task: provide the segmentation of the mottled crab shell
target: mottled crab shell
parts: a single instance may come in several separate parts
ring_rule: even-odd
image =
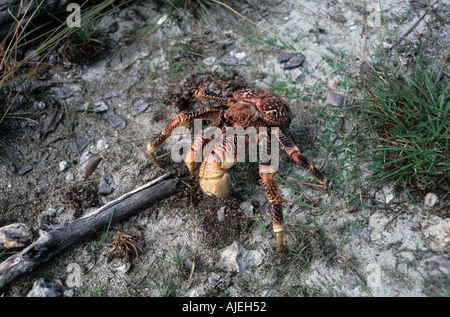
[[[290,108],[282,99],[272,92],[265,89],[244,89],[233,92],[233,96],[237,101],[242,100],[254,104],[257,108],[260,114],[261,119],[272,126],[289,127],[292,119],[292,114]]]

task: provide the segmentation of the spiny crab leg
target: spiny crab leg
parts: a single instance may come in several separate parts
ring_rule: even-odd
[[[208,153],[207,149],[213,149],[210,147],[218,141],[213,141],[210,136],[219,129],[217,126],[217,121],[213,122],[205,131],[200,134],[195,139],[190,149],[185,158],[185,162],[191,174],[197,177],[199,176],[199,168],[204,159],[204,153]],[[222,132],[219,133],[222,134]]]
[[[265,132],[259,134],[258,138],[260,151],[259,170],[260,176],[268,199],[270,203],[270,208],[273,224],[273,230],[275,234],[277,242],[277,252],[282,252],[284,247],[283,236],[283,219],[282,202],[279,189],[274,179],[274,177],[276,170],[271,159],[271,141]],[[323,189],[327,189],[328,185],[328,181],[318,169],[311,163],[307,157],[303,155],[295,144],[288,132],[284,132],[280,128],[274,129],[270,132],[275,134],[285,150],[296,162],[308,171],[323,185]]]
[[[192,122],[196,119],[214,120],[219,119],[223,111],[224,110],[207,110],[203,111],[179,114],[166,125],[163,130],[150,140],[147,146],[148,155],[151,160],[158,168],[162,168],[156,158],[154,154],[155,150],[170,136],[175,128],[188,124]]]
[[[277,242],[277,252],[282,253],[284,245],[283,238],[283,219],[282,202],[279,189],[274,179],[274,177],[276,170],[271,160],[271,148],[270,139],[267,135],[267,133],[260,133],[258,137],[259,147],[259,172],[266,195],[270,203],[270,210],[272,218],[272,222],[273,230],[275,234]]]
[[[312,164],[306,156],[301,153],[299,149],[295,144],[291,137],[289,137],[289,134],[282,132],[281,129],[276,129],[275,133],[279,141],[287,153],[294,161],[300,165],[310,173],[322,184],[322,187],[325,191],[328,187],[328,181],[326,177]]]

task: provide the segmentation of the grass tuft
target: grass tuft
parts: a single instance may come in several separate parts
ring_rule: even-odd
[[[373,160],[370,165],[375,183],[392,181],[396,184],[423,189],[436,187],[450,189],[449,176],[450,167],[449,162],[449,114],[450,106],[447,98],[448,86],[440,75],[435,73],[436,65],[427,65],[424,50],[420,48],[415,59],[405,71],[391,66],[377,69],[383,80],[372,74],[363,75],[364,87],[364,102],[358,103],[356,108],[362,113],[362,117],[370,129],[371,135],[368,150]]]

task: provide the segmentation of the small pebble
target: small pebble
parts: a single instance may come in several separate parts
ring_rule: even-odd
[[[25,165],[22,165],[18,171],[19,176],[20,175],[23,175],[31,170],[32,170],[32,166],[28,164],[23,164]]]
[[[64,161],[61,161],[59,164],[59,171],[62,172],[66,170],[67,170],[68,166],[69,166],[68,162]]]
[[[81,153],[87,146],[90,142],[89,140],[81,139],[74,139],[76,140],[72,140],[69,144],[69,146],[72,152],[77,153]]]
[[[300,75],[295,78],[295,81],[298,83],[304,83],[306,79],[306,74],[303,70],[302,72],[303,69],[301,69]]]
[[[114,268],[113,270],[118,273],[124,274],[128,272],[131,266],[131,263],[128,262],[120,266]]]
[[[386,204],[389,204],[392,200],[394,197],[395,196],[391,193],[389,194],[387,194],[385,198]]]
[[[336,107],[341,107],[345,105],[345,99],[343,96],[333,92],[329,92],[326,99],[325,104],[329,104]]]
[[[221,222],[225,220],[225,207],[221,207],[217,212],[218,217],[218,221]]]
[[[238,52],[240,53],[236,53],[235,57],[238,59],[242,59],[246,57],[246,53],[244,52]]]
[[[289,59],[286,63],[283,68],[284,69],[291,69],[296,68],[302,66],[303,63],[306,59],[306,57],[302,55],[296,55]]]
[[[75,178],[75,174],[73,172],[69,172],[66,176],[66,181],[69,183],[73,182]]]
[[[98,193],[102,195],[108,195],[112,193],[115,187],[115,184],[113,179],[111,175],[109,174],[103,176],[99,184],[99,186]]]
[[[58,291],[57,291],[55,286],[53,283],[49,283],[45,282],[43,277],[33,283],[33,287],[29,293],[28,292],[27,297],[60,297],[63,295]]]
[[[437,195],[431,192],[429,194],[428,192],[424,199],[424,204],[426,208],[431,208],[437,204],[439,200]]]
[[[136,100],[133,104],[133,107],[137,108],[139,113],[143,112],[144,111],[148,108],[150,104],[147,100],[142,99],[138,99],[140,100]]]
[[[109,123],[110,123],[112,127],[116,128],[118,127],[123,130],[126,128],[126,122],[125,118],[121,115],[116,113],[115,110],[115,108],[110,108],[107,110],[107,114],[109,117]]]
[[[278,56],[277,61],[279,63],[284,63],[290,60],[295,54],[296,53],[290,52],[284,51],[286,52],[283,52]]]
[[[74,291],[73,289],[69,289],[69,290],[64,291],[63,296],[66,297],[73,297],[74,295]]]
[[[109,147],[105,140],[101,139],[99,140],[98,140],[96,144],[96,148],[98,152],[102,152],[106,150]]]

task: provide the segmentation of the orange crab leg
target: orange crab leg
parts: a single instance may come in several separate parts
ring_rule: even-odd
[[[277,252],[282,253],[284,245],[283,238],[283,220],[282,203],[279,189],[274,179],[273,180],[274,173],[268,172],[267,169],[271,169],[271,167],[260,163],[259,167],[261,179],[267,196],[270,203],[270,210],[272,218],[272,222],[273,230],[275,234],[277,242]]]
[[[259,167],[259,172],[266,195],[270,203],[270,210],[272,218],[272,222],[273,230],[275,234],[277,242],[277,252],[282,253],[284,245],[283,238],[283,221],[282,202],[278,186],[274,179],[274,176],[276,171],[269,158],[271,154],[270,138],[266,134],[260,133],[258,138],[260,146],[259,147],[260,152]],[[261,144],[266,141],[265,145]]]
[[[276,134],[278,139],[289,156],[291,156],[295,162],[296,162],[309,172],[323,185],[322,187],[325,191],[328,187],[328,181],[326,177],[312,164],[306,156],[302,154],[290,136],[287,132],[282,132],[279,128]]]
[[[215,120],[219,119],[223,111],[221,110],[208,110],[204,111],[179,114],[166,125],[163,130],[151,139],[148,144],[147,147],[148,154],[151,160],[157,167],[161,168],[161,166],[154,155],[154,151],[170,136],[175,128],[188,124],[192,122],[196,119]]]
[[[194,97],[197,98],[202,104],[202,105],[208,109],[213,109],[212,104],[211,106],[210,100],[218,101],[219,102],[228,107],[232,106],[237,101],[233,98],[230,98],[222,96],[213,92],[209,91],[205,89],[200,89],[196,91],[195,90]]]
[[[213,146],[209,143],[215,143],[210,137],[211,131],[216,132],[212,129],[218,129],[215,121],[213,124],[212,124],[194,140],[194,142],[186,156],[185,162],[191,174],[198,177],[199,175],[199,169],[200,165],[204,158],[204,153],[209,149],[205,149],[208,145]],[[220,134],[223,133],[219,130]]]

